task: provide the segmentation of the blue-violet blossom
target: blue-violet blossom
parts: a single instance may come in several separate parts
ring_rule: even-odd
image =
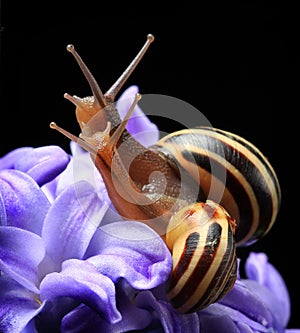
[[[199,312],[184,315],[176,313],[167,300],[164,285],[172,268],[171,255],[161,238],[146,225],[135,221],[123,221],[112,207],[100,174],[96,170],[88,154],[72,142],[70,155],[57,146],[49,146],[36,148],[24,147],[13,150],[0,159],[0,333],[87,332],[181,332],[240,333],[257,332],[300,332],[300,329],[286,329],[290,315],[290,301],[286,286],[278,271],[269,262],[265,253],[251,253],[245,263],[247,278],[243,279],[239,276],[232,291],[220,301]],[[147,147],[158,140],[158,129],[143,113],[139,106],[126,128]],[[118,108],[123,118],[129,106],[126,101],[138,91],[138,87],[132,86],[126,90],[120,99],[124,102]],[[152,135],[138,135],[149,131]]]

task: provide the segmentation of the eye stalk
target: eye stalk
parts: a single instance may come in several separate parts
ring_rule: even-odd
[[[72,96],[67,93],[63,96],[76,106],[76,114],[78,122],[81,128],[101,109],[103,109],[114,102],[117,95],[120,91],[145,54],[150,45],[154,40],[154,36],[148,33],[146,42],[127,68],[109,90],[104,94],[94,77],[76,50],[73,44],[69,44],[67,47],[67,51],[71,53],[77,62],[91,89],[93,96],[90,96],[83,98],[76,96]],[[119,116],[116,110],[111,110],[109,115],[105,115],[106,121],[112,122],[112,127],[116,126],[119,121]],[[105,121],[103,118],[103,124]]]

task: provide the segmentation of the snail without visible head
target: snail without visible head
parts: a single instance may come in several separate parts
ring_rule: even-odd
[[[209,127],[199,127],[178,131],[165,136],[153,146],[146,148],[133,138],[126,129],[127,123],[141,96],[138,93],[122,122],[114,101],[118,93],[147,50],[154,37],[148,34],[146,42],[136,57],[114,85],[104,95],[88,69],[72,45],[67,47],[77,61],[89,83],[94,96],[82,98],[65,94],[66,98],[76,105],[76,117],[82,131],[79,138],[71,134],[52,122],[50,126],[76,142],[88,151],[102,176],[112,203],[121,216],[127,219],[140,221],[149,225],[161,235],[172,253],[173,268],[168,285],[168,295],[173,306],[182,313],[193,312],[219,300],[231,289],[235,281],[237,268],[236,246],[247,246],[261,238],[270,230],[277,216],[281,197],[279,184],[273,168],[261,152],[251,143],[235,134]]]

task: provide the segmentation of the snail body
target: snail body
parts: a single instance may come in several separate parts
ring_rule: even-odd
[[[234,134],[217,129],[205,127],[183,130],[169,134],[150,147],[145,147],[133,138],[125,128],[141,96],[137,94],[124,119],[121,120],[114,101],[116,96],[154,39],[152,35],[148,35],[147,40],[139,53],[117,81],[104,95],[96,81],[72,45],[66,47],[73,55],[81,68],[93,92],[93,96],[82,98],[65,94],[66,98],[76,105],[76,117],[81,130],[80,137],[75,136],[53,123],[50,126],[76,142],[89,152],[104,181],[110,198],[115,208],[124,219],[136,220],[150,225],[163,239],[172,253],[173,269],[168,284],[167,294],[175,309],[183,313],[193,312],[219,300],[231,289],[236,279],[237,265],[236,246],[248,246],[264,236],[270,229],[275,221],[280,203],[280,189],[276,175],[271,165],[260,151],[248,141]]]

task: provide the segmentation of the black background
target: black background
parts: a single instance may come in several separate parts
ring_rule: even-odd
[[[142,94],[155,93],[177,97],[189,103],[201,111],[214,126],[242,135],[260,148],[273,164],[281,184],[283,198],[280,212],[274,227],[264,239],[241,252],[241,257],[250,251],[264,251],[285,279],[291,295],[292,313],[289,327],[300,327],[300,321],[296,314],[300,307],[298,276],[299,234],[297,224],[299,220],[297,213],[298,167],[298,145],[296,112],[300,108],[292,103],[299,93],[294,82],[298,79],[299,54],[295,51],[299,40],[297,35],[295,9],[273,2],[269,5],[263,1],[226,4],[222,7],[206,8],[193,8],[187,4],[185,9],[173,7],[167,9],[144,3],[143,8],[114,4],[104,7],[102,3],[84,1],[80,5],[64,2],[36,5],[2,0],[1,7],[2,34],[1,39],[1,133],[0,156],[16,147],[58,144],[68,151],[70,142],[48,126],[53,120],[76,135],[79,131],[73,111],[73,105],[62,97],[65,92],[82,96],[90,95],[90,90],[73,58],[66,50],[66,44],[73,43],[104,91],[110,87],[130,62],[144,43],[147,34],[152,33],[156,38],[146,55],[125,86],[137,83]],[[168,132],[173,131],[164,123],[159,123]]]

